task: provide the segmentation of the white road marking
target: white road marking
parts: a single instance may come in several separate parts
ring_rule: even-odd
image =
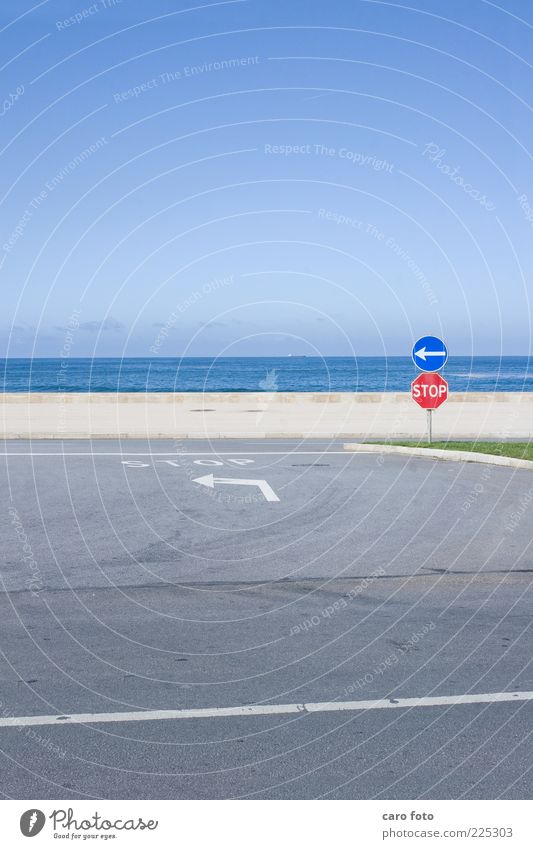
[[[231,464],[241,466],[255,463],[254,459],[238,459],[229,457],[223,460],[219,459],[195,459],[192,463],[203,466],[211,466],[222,467],[227,464]],[[132,468],[149,468],[152,464],[136,459],[122,459],[121,464]],[[166,464],[175,467],[182,468],[182,464],[176,459],[166,459],[156,458],[153,463]]]
[[[0,718],[0,727],[15,727],[49,725],[110,723],[117,722],[133,722],[233,717],[261,716],[287,714],[318,713],[383,709],[398,709],[496,703],[529,701],[533,701],[533,691],[519,691],[482,694],[471,694],[431,697],[335,702],[315,702],[296,704],[273,704],[170,710],[156,710],[104,713],[92,713],[65,715],[42,715]]]
[[[120,452],[0,452],[0,456],[15,457],[39,457],[56,456],[60,457],[71,456],[89,457],[100,456],[145,456],[149,457],[166,456],[232,456],[237,452],[221,452],[217,451],[201,452],[178,452],[174,451],[164,452],[137,452],[124,451]],[[256,456],[267,455],[289,456],[296,455],[312,455],[321,456],[334,454],[335,455],[354,456],[354,453],[343,450],[340,451],[246,451],[247,454]],[[368,453],[369,454],[373,452],[356,451],[357,455]]]
[[[203,476],[192,480],[201,485],[214,489],[216,483],[220,484],[235,485],[245,485],[258,487],[261,491],[266,501],[273,502],[279,502],[279,498],[265,479],[247,479],[216,477],[212,474]]]

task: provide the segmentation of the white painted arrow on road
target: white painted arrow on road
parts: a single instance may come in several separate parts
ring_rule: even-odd
[[[426,357],[436,356],[441,357],[446,357],[446,351],[427,351],[425,347],[423,347],[417,351],[415,351],[414,356],[419,358],[425,361]]]
[[[280,500],[272,488],[266,480],[254,479],[232,478],[225,478],[215,477],[212,473],[192,480],[192,481],[213,489],[216,483],[234,485],[246,485],[255,486],[259,488],[267,501],[276,502]]]

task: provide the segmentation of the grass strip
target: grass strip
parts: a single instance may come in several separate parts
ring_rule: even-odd
[[[511,457],[520,459],[533,460],[533,443],[521,442],[489,442],[483,441],[477,442],[455,441],[440,442],[436,441],[429,443],[425,441],[405,441],[397,442],[395,441],[388,444],[412,447],[440,449],[469,452],[475,452],[501,456]]]

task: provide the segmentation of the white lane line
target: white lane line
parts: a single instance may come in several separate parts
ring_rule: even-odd
[[[318,713],[383,709],[397,709],[475,704],[529,701],[533,700],[533,691],[506,692],[483,694],[471,694],[431,697],[335,702],[324,702],[293,704],[274,704],[170,710],[160,710],[62,715],[42,715],[18,717],[0,717],[0,727],[14,727],[48,725],[85,724],[193,719],[276,715],[283,714]]]
[[[234,456],[239,454],[254,455],[278,455],[282,456],[303,455],[313,455],[322,456],[334,454],[348,457],[357,455],[375,453],[360,451],[355,452],[341,451],[273,451],[255,452],[245,449],[241,451],[237,450],[227,452],[212,451],[194,452],[133,452],[129,451],[117,452],[0,452],[0,456],[13,457],[70,456],[81,456],[85,457],[102,456],[222,456]]]

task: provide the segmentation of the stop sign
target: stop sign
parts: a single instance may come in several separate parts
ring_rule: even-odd
[[[447,400],[448,394],[448,385],[446,380],[437,373],[423,373],[414,380],[411,385],[411,391],[413,400],[420,405],[423,409],[430,410],[436,409]]]

